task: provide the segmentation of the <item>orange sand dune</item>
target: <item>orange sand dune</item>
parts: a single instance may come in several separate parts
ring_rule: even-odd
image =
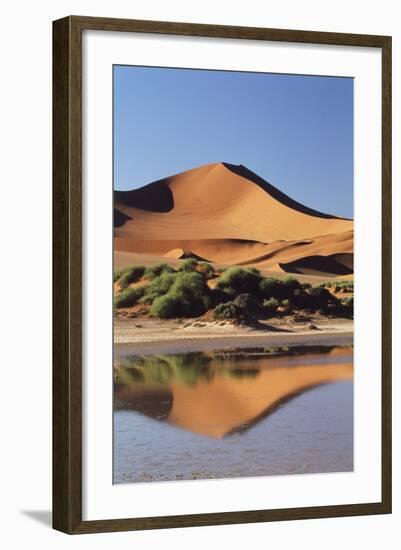
[[[137,190],[115,193],[114,246],[116,251],[141,253],[178,259],[193,256],[221,264],[256,265],[268,269],[298,273],[312,272],[337,275],[352,273],[353,237],[353,221],[317,212],[294,201],[244,167],[221,163],[202,166],[153,183]]]

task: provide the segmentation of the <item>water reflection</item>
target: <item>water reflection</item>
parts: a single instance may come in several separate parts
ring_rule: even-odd
[[[117,359],[114,368],[114,381],[115,409],[119,411],[135,411],[145,416],[209,438],[219,439],[234,434],[242,434],[261,421],[269,418],[274,412],[297,396],[313,388],[334,382],[353,380],[352,348],[327,347],[299,348],[290,348],[233,350],[229,352],[197,353],[177,355],[131,356]],[[135,428],[135,417],[132,417],[132,428]]]

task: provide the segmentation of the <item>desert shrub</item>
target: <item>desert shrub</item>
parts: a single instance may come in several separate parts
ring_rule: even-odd
[[[340,304],[337,305],[338,313],[340,315],[344,315],[345,317],[349,317],[353,318],[354,312],[354,301],[353,296],[351,296],[342,299]]]
[[[282,283],[284,282],[279,279],[275,278],[265,278],[260,281],[259,286],[259,290],[262,296],[267,299],[270,298],[283,299],[288,298],[289,294],[291,294],[290,289]]]
[[[180,272],[172,274],[164,273],[152,281],[145,295],[142,300],[147,303],[153,304],[150,311],[151,315],[163,318],[182,317],[195,317],[201,315],[209,308],[211,303],[210,290],[207,285],[205,277],[203,274],[195,272]]]
[[[113,281],[116,282],[118,281],[126,269],[127,268],[121,268],[115,271],[114,272],[113,277]]]
[[[185,272],[179,273],[175,276],[174,282],[168,294],[182,301],[183,305],[183,309],[182,316],[196,316],[205,312],[211,306],[211,301],[210,290],[206,283],[206,280],[203,274],[196,272]]]
[[[327,299],[327,300],[332,297],[331,293],[325,288],[323,288],[318,286],[310,289],[309,290],[309,294],[314,297]]]
[[[354,283],[351,279],[351,281],[346,280],[340,281],[342,280],[333,280],[331,281],[327,281],[323,282],[319,285],[317,286],[324,288],[330,288],[333,292],[337,292],[341,291],[346,292],[353,292],[354,288]]]
[[[335,283],[338,289],[337,292],[339,291],[346,292],[353,292],[354,290],[354,282],[352,281],[339,281]]]
[[[197,265],[198,267],[198,261],[193,258],[189,258],[184,260],[180,263],[178,270],[184,272],[191,272],[196,271]]]
[[[208,278],[209,278],[215,275],[215,271],[208,261],[199,261],[194,258],[189,258],[182,261],[179,266],[178,271],[183,272],[199,272],[204,274]]]
[[[261,278],[259,272],[253,268],[231,267],[224,271],[218,280],[217,287],[232,296],[243,293],[254,293],[258,292],[260,280]]]
[[[311,307],[312,301],[311,297],[308,292],[301,288],[302,289],[295,289],[290,299],[291,303],[291,305],[295,307],[296,308],[301,308],[299,309]]]
[[[145,270],[145,266],[134,266],[124,270],[120,276],[118,280],[119,284],[121,288],[126,288],[132,283],[136,282],[142,278],[144,274]]]
[[[213,267],[210,263],[203,261],[205,262],[199,262],[198,265],[198,270],[205,275],[207,279],[208,279],[214,276],[215,274],[215,272]]]
[[[290,299],[294,292],[298,290],[302,290],[302,286],[296,278],[289,276],[283,279],[271,278],[265,278],[260,281],[259,287],[261,295],[265,298],[275,298],[279,300]]]
[[[248,293],[238,295],[234,300],[233,303],[241,309],[246,315],[251,316],[257,316],[260,312],[261,309],[259,304],[253,295]]]
[[[317,285],[317,287],[324,288],[330,288],[332,283],[329,281],[324,281],[326,282],[322,282]]]
[[[154,279],[154,278],[159,276],[164,273],[172,273],[176,272],[174,270],[169,264],[165,263],[162,263],[146,268],[145,272],[145,276],[150,279]]]
[[[240,320],[244,319],[244,312],[234,302],[230,301],[225,303],[217,305],[214,310],[214,316],[216,319],[227,320]]]
[[[289,299],[284,299],[283,301],[282,299],[281,305],[286,308],[289,308],[291,305],[291,303]]]
[[[231,300],[231,296],[228,293],[221,289],[216,287],[216,288],[212,289],[210,293],[211,301],[211,305],[214,307],[220,304],[226,303],[227,302]]]
[[[151,280],[150,284],[148,285],[144,294],[141,299],[141,303],[152,304],[155,299],[166,294],[167,294],[174,282],[176,274],[174,273],[165,273],[165,272]]]
[[[351,297],[347,297],[342,299],[341,302],[342,305],[348,308],[352,308],[353,310],[354,303],[354,299],[352,295]]]
[[[286,276],[282,281],[282,283],[290,296],[295,290],[303,288],[302,287],[302,286],[297,279],[291,276]]]
[[[144,294],[146,290],[146,285],[142,285],[144,286],[140,286],[133,288],[129,287],[124,289],[119,293],[115,294],[114,299],[114,307],[119,308],[130,307],[138,303]]]
[[[174,297],[167,294],[167,295],[157,297],[153,302],[150,311],[150,315],[156,317],[163,318],[163,319],[179,317],[180,315],[180,309],[181,305],[178,299]]]
[[[263,301],[263,306],[265,310],[272,311],[274,312],[280,304],[279,300],[276,298],[272,297],[268,299]]]
[[[310,302],[309,307],[317,309],[320,308],[327,308],[330,303],[335,304],[336,300],[329,291],[325,288],[319,286],[310,289],[308,293],[310,298],[309,301]]]

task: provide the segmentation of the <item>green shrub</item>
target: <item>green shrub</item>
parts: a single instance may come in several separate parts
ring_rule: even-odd
[[[257,316],[260,312],[261,309],[259,304],[253,295],[248,293],[238,295],[234,300],[233,303],[237,306],[248,316]]]
[[[349,308],[353,309],[354,303],[354,299],[352,295],[351,297],[347,297],[342,299],[341,302],[342,305],[348,308]]]
[[[204,275],[200,273],[196,272],[181,272],[176,274],[174,278],[174,282],[172,290],[179,290],[183,292],[198,296],[202,296],[205,294],[209,294],[210,291],[206,283]]]
[[[354,282],[352,281],[338,281],[337,280],[336,285],[339,289],[340,290],[344,292],[353,292],[354,290]]]
[[[260,281],[259,286],[259,290],[263,298],[270,298],[283,299],[289,296],[289,290],[283,283],[280,279],[272,278],[265,278]]]
[[[215,271],[209,262],[203,261],[199,261],[194,258],[189,258],[182,261],[179,266],[178,271],[183,272],[199,272],[204,274],[208,279],[215,275]]]
[[[259,283],[261,278],[259,272],[253,268],[231,267],[224,271],[218,280],[217,287],[221,289],[230,295],[237,295],[243,293],[254,293],[258,292]]]
[[[339,304],[337,304],[337,309],[336,313],[340,315],[344,315],[345,317],[349,317],[353,318],[354,312],[354,300],[353,296],[349,296],[351,297],[347,297],[343,298]]]
[[[121,288],[126,288],[132,283],[136,282],[142,278],[144,274],[145,270],[145,266],[134,266],[124,270],[120,277],[118,281]]]
[[[317,309],[321,308],[323,309],[327,308],[329,304],[333,304],[336,303],[336,300],[329,291],[325,288],[319,286],[310,289],[308,293],[310,297],[309,302],[309,307],[313,309]]]
[[[297,279],[291,276],[286,276],[282,281],[282,283],[288,291],[289,293],[293,293],[294,290],[303,288],[302,287],[302,286]]]
[[[183,307],[182,316],[197,316],[202,314],[211,306],[211,301],[210,290],[206,283],[206,280],[203,274],[196,272],[183,272],[177,274],[169,292],[170,295],[182,301]]]
[[[289,299],[284,299],[283,301],[282,299],[281,305],[286,308],[288,308],[292,305],[291,304]]]
[[[121,268],[115,271],[114,270],[113,281],[115,282],[119,281],[118,280],[122,275],[126,269],[127,268]]]
[[[164,273],[174,273],[175,271],[169,264],[165,263],[162,263],[146,268],[145,272],[145,276],[150,279],[154,279],[154,278],[159,276]]]
[[[263,301],[263,307],[267,310],[275,312],[278,307],[279,307],[280,303],[278,299],[273,297]]]
[[[309,290],[309,294],[314,297],[321,298],[330,299],[332,296],[330,292],[325,288],[323,288],[318,286],[310,289]]]
[[[211,299],[211,305],[215,307],[216,306],[227,302],[230,301],[231,297],[228,293],[219,288],[215,287],[217,288],[212,289],[210,293]]]
[[[260,272],[257,268],[253,267],[248,267],[247,270],[255,274],[256,275],[261,276]]]
[[[206,283],[205,275],[197,272],[177,272],[179,273],[169,274],[164,273],[152,281],[142,299],[146,303],[152,304],[150,312],[151,315],[163,318],[182,317],[196,317],[203,314],[211,305],[211,293]]]
[[[167,294],[163,296],[157,297],[154,301],[150,310],[150,315],[156,317],[163,318],[163,319],[179,317],[180,316],[180,309],[181,305],[178,299]]]
[[[132,307],[130,306],[136,305],[143,295],[146,290],[146,285],[142,285],[144,286],[140,286],[133,288],[129,287],[124,289],[119,293],[115,294],[114,299],[114,306],[117,308]]]
[[[302,289],[302,285],[300,284],[298,280],[291,276],[288,276],[283,279],[271,278],[265,278],[260,281],[259,288],[261,295],[265,298],[275,298],[279,300],[290,299],[294,292]]]
[[[353,292],[354,288],[354,283],[351,279],[351,281],[344,280],[342,281],[337,280],[334,280],[330,281],[326,281],[319,284],[318,286],[324,288],[329,288],[334,292],[339,292],[340,290],[346,292]]]
[[[162,274],[152,279],[145,292],[141,299],[141,303],[152,304],[155,299],[168,293],[174,282],[175,281],[176,273],[169,273],[163,272]]]
[[[295,307],[296,308],[308,308],[312,306],[313,299],[311,297],[308,292],[309,290],[307,291],[302,288],[294,290],[290,299],[291,305]]]
[[[184,272],[195,272],[198,265],[198,261],[193,258],[189,258],[184,260],[180,263],[178,270]]]
[[[213,314],[216,319],[225,320],[242,320],[245,318],[244,313],[234,302],[230,301],[225,303],[217,305],[214,310]]]
[[[213,267],[210,263],[203,261],[205,262],[199,262],[198,265],[199,271],[205,275],[207,279],[208,279],[214,276],[215,274],[215,272]]]

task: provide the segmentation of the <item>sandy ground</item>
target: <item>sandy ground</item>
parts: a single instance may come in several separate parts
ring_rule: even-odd
[[[168,321],[143,318],[125,318],[118,315],[114,320],[114,335],[115,353],[119,354],[132,353],[134,348],[135,353],[172,353],[196,351],[203,351],[236,347],[300,345],[345,345],[352,344],[353,336],[353,321],[342,319],[314,319],[303,322],[286,322],[274,320],[274,324],[265,323],[258,329],[248,327],[206,322],[197,319],[180,321],[174,320]],[[312,324],[314,328],[309,328]]]

